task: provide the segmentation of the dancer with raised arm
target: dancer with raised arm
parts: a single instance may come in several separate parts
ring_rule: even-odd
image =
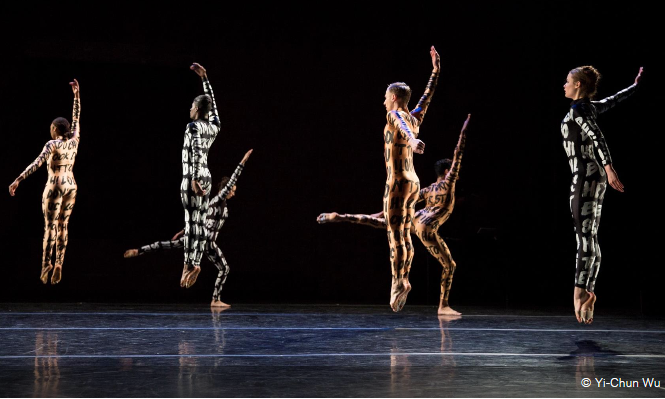
[[[200,271],[200,262],[206,247],[206,237],[205,218],[208,208],[211,177],[207,164],[209,150],[220,130],[220,122],[212,89],[205,69],[199,63],[193,63],[190,68],[202,79],[205,94],[195,97],[190,112],[190,118],[194,121],[187,125],[185,133],[182,153],[183,175],[181,186],[181,198],[185,213],[184,244],[184,266],[180,283],[181,287],[189,288],[195,283]]]
[[[385,94],[384,105],[387,111],[387,122],[384,129],[384,155],[387,175],[383,200],[384,217],[387,222],[388,237],[392,275],[390,305],[394,312],[400,311],[411,287],[409,280],[409,271],[414,254],[410,232],[411,225],[415,212],[414,206],[420,189],[420,183],[413,165],[413,152],[422,154],[426,145],[418,139],[420,127],[432,97],[438,80],[440,65],[440,58],[433,45],[430,50],[433,69],[424,94],[413,111],[409,112],[408,105],[411,94],[411,88],[403,82],[389,84]]]
[[[44,227],[42,265],[40,279],[46,285],[48,281],[49,273],[53,270],[51,277],[51,284],[56,284],[61,281],[64,258],[68,242],[68,226],[75,202],[77,193],[77,186],[73,173],[73,169],[80,140],[80,92],[78,80],[69,83],[74,95],[73,113],[71,126],[66,118],[58,117],[51,123],[50,132],[52,139],[46,143],[41,153],[15,180],[9,187],[10,196],[14,196],[19,184],[38,169],[46,161],[48,174],[47,182],[42,195],[42,210],[44,218]],[[55,249],[55,264],[51,261]]]
[[[564,85],[565,97],[573,100],[569,110],[561,124],[563,143],[572,173],[570,204],[577,241],[577,251],[574,296],[574,312],[579,323],[592,324],[596,297],[594,290],[601,260],[601,254],[597,235],[607,183],[619,192],[624,192],[624,188],[615,171],[606,141],[596,122],[598,115],[608,110],[634,93],[642,77],[643,68],[640,69],[633,85],[615,94],[600,101],[591,101],[596,93],[601,74],[592,66],[581,66],[570,71]]]
[[[225,282],[229,272],[229,267],[223,254],[216,243],[219,232],[228,216],[227,200],[235,196],[236,190],[236,182],[242,171],[253,150],[249,150],[245,155],[230,178],[225,176],[220,183],[218,193],[210,200],[205,223],[207,228],[206,253],[207,258],[218,268],[218,274],[214,288],[211,305],[213,307],[229,307],[231,306],[221,301],[220,296],[222,287]],[[125,259],[161,250],[184,247],[184,229],[175,235],[172,240],[166,241],[158,241],[152,244],[141,247],[137,249],[129,249],[124,254]]]
[[[435,170],[437,177],[437,181],[420,190],[418,202],[425,201],[425,207],[416,212],[411,227],[411,233],[416,234],[430,254],[440,263],[443,268],[441,280],[441,289],[439,306],[437,311],[438,315],[457,315],[461,314],[450,307],[448,300],[456,265],[445,242],[437,232],[440,226],[447,221],[453,210],[455,202],[455,187],[458,177],[465,145],[467,129],[471,117],[470,113],[463,125],[459,139],[455,150],[453,159],[443,159],[435,162]],[[387,226],[382,212],[369,215],[357,214],[340,214],[333,212],[320,214],[317,219],[317,223],[343,222],[359,224],[381,229],[385,229]],[[407,296],[403,296],[405,302]],[[402,302],[400,308],[404,306]]]

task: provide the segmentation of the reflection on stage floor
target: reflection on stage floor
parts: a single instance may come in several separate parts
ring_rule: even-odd
[[[578,325],[572,314],[463,308],[463,317],[437,317],[435,307],[411,306],[396,314],[387,306],[284,305],[237,305],[224,311],[212,310],[204,305],[102,304],[0,304],[0,382],[2,396],[139,397],[416,397],[485,396],[664,397],[665,379],[665,319],[601,314],[592,325]]]

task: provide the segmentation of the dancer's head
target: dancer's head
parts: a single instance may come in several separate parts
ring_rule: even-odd
[[[209,95],[205,94],[196,97],[193,102],[192,107],[190,110],[190,118],[194,120],[205,118],[208,114],[212,108],[212,99]]]
[[[407,107],[410,99],[411,93],[411,89],[406,83],[402,82],[396,82],[389,85],[386,91],[385,96],[384,104],[387,111],[395,110],[400,107]]]
[[[70,124],[67,119],[62,117],[57,117],[59,118],[54,119],[51,124],[50,129],[51,136],[54,140],[60,137],[67,139],[71,138]]]
[[[571,70],[568,75],[564,85],[565,97],[573,99],[573,100],[585,97],[591,99],[595,96],[601,75],[597,69],[592,66],[581,66]]]
[[[450,169],[452,165],[452,160],[448,158],[446,158],[437,161],[434,166],[437,178],[443,178],[446,176]]]
[[[228,176],[224,176],[218,184],[217,189],[217,195],[224,188],[230,179]],[[236,185],[234,185],[231,189],[226,198],[227,199],[231,198],[236,195],[235,194],[236,190]]]

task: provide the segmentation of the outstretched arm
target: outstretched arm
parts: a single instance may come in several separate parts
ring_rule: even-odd
[[[449,184],[455,183],[458,178],[460,168],[465,146],[466,136],[468,125],[470,120],[471,114],[468,114],[467,118],[464,123],[461,131],[457,145],[455,149],[453,160],[450,171],[448,173],[445,179]]]
[[[421,124],[423,120],[426,112],[433,96],[438,80],[440,68],[440,57],[434,46],[431,46],[430,53],[432,59],[433,69],[425,91],[423,95],[420,99],[415,109],[411,113]]]
[[[208,118],[210,123],[215,125],[219,128],[221,124],[220,123],[218,112],[216,105],[214,94],[210,83],[208,79],[206,69],[197,63],[193,63],[190,67],[197,75],[201,77],[203,85],[204,93],[210,96],[212,100],[212,104],[211,111]]]
[[[612,161],[606,141],[600,129],[594,119],[582,104],[572,107],[573,113],[573,117],[575,121],[588,135],[592,140],[593,147],[601,161],[602,164],[608,174],[608,182],[612,187],[621,192],[624,192],[624,186],[620,181],[612,165]]]
[[[14,196],[17,188],[20,182],[24,180],[30,175],[36,171],[50,156],[52,151],[52,143],[48,142],[44,147],[42,151],[38,157],[21,173],[9,187],[9,192],[11,196]]]
[[[249,158],[254,149],[250,149],[245,155],[237,167],[227,183],[216,196],[220,199],[217,201],[221,201],[225,200],[228,195],[235,184],[243,169],[246,162]]]
[[[79,82],[75,79],[71,82],[69,84],[72,88],[74,94],[74,98],[72,120],[71,129],[72,135],[72,139],[80,140],[80,91]]]
[[[637,77],[635,79],[634,84],[625,89],[622,90],[612,96],[610,96],[599,101],[592,101],[596,108],[598,113],[602,113],[612,108],[636,92],[638,85],[642,79],[643,67],[640,67]]]

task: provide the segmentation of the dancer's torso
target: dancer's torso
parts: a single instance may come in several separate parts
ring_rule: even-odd
[[[430,219],[435,218],[440,224],[446,221],[450,216],[454,208],[455,202],[455,182],[449,183],[445,180],[433,183],[429,186],[421,190],[421,195],[426,203],[424,208],[418,212],[422,214],[426,214]]]
[[[50,148],[50,154],[48,155],[47,164],[48,176],[47,185],[66,186],[76,186],[76,182],[74,178],[73,169],[78,150],[79,140],[79,138],[67,140],[50,140],[47,144]]]
[[[575,102],[571,107],[561,123],[561,131],[563,138],[563,146],[566,153],[571,171],[575,179],[579,178],[588,179],[601,179],[605,178],[605,172],[601,163],[597,158],[592,137],[588,133],[588,129],[585,131],[575,119],[575,113],[582,114],[587,118],[596,120],[596,111],[594,105],[589,102]]]
[[[206,218],[205,225],[209,235],[212,235],[211,240],[216,241],[218,234],[227,218],[228,218],[228,209],[226,205],[226,201],[221,201],[217,196],[210,201]]]
[[[211,176],[208,166],[208,155],[210,148],[219,132],[219,127],[206,121],[199,121],[191,122],[195,124],[200,135],[201,157],[198,161],[200,172],[200,181],[209,185]],[[183,180],[191,180],[193,176],[194,164],[194,144],[192,135],[188,129],[185,133],[185,142],[183,148]]]
[[[413,151],[408,142],[409,137],[405,135],[402,131],[389,123],[387,123],[384,129],[384,157],[386,168],[388,183],[398,180],[407,180],[415,182],[420,182],[413,166]],[[418,137],[420,123],[414,116],[406,112],[398,111],[399,115],[409,128],[416,138]]]

